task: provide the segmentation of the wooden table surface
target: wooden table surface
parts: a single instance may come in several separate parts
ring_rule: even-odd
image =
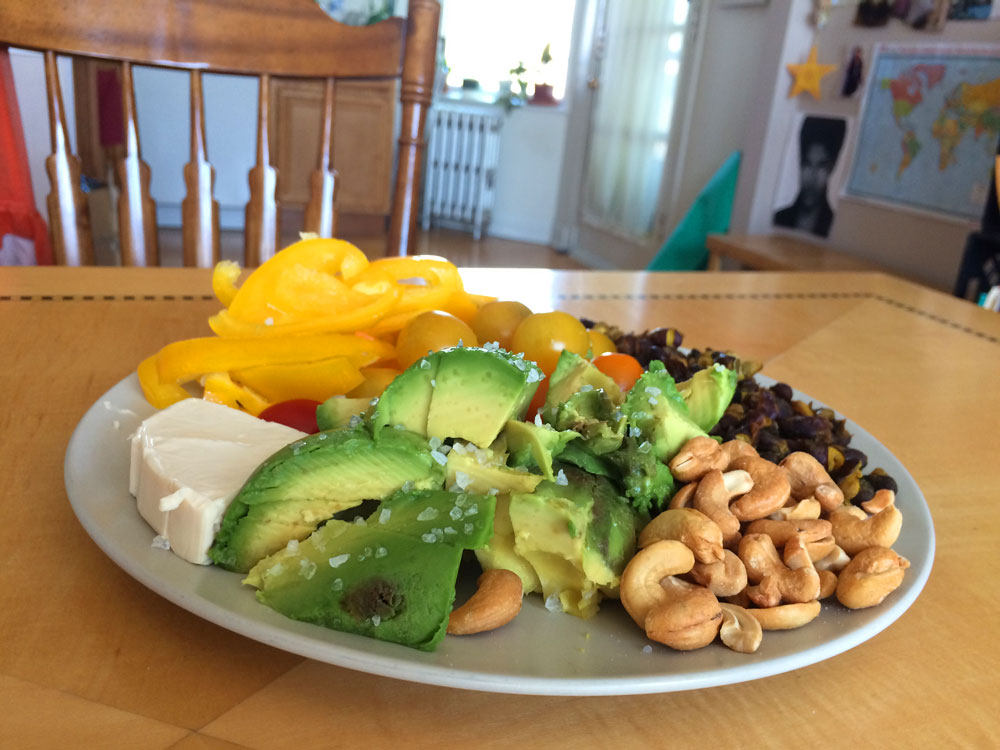
[[[66,497],[61,471],[68,438],[85,410],[144,357],[172,340],[208,333],[206,318],[216,310],[206,271],[178,269],[29,269],[0,269],[0,394],[0,476],[4,476],[0,526],[0,746],[114,748],[439,747],[788,747],[997,747],[996,718],[1000,712],[999,577],[991,568],[1000,562],[1000,436],[1000,317],[936,292],[876,273],[776,273],[658,274],[480,269],[464,272],[467,288],[525,300],[537,310],[553,307],[639,329],[660,325],[678,326],[689,345],[732,349],[765,362],[765,373],[795,386],[862,424],[907,466],[924,492],[935,522],[938,552],[927,586],[911,608],[885,631],[847,653],[796,671],[737,685],[657,695],[588,698],[499,695],[409,683],[330,666],[271,648],[200,619],[139,585],[100,551],[76,520]]]

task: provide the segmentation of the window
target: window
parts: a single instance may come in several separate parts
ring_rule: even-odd
[[[444,58],[450,69],[447,79],[448,86],[460,88],[466,78],[476,80],[485,92],[497,92],[502,81],[516,79],[508,72],[522,63],[527,70],[521,78],[529,84],[527,93],[531,94],[535,83],[553,84],[553,94],[558,99],[563,98],[565,92],[575,0],[444,0],[442,9],[441,34],[445,41]],[[542,53],[548,44],[552,60],[543,66],[541,62]]]

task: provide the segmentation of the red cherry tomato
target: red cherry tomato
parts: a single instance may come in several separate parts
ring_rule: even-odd
[[[599,356],[593,360],[594,366],[603,373],[613,379],[623,392],[630,390],[638,378],[644,373],[644,369],[637,359],[629,355],[621,353],[607,353]]]
[[[533,422],[537,413],[544,405],[549,387],[549,381],[547,377],[546,379],[541,381],[525,413],[524,420],[526,421]]]
[[[294,399],[273,404],[262,411],[259,416],[261,419],[281,424],[311,434],[319,432],[316,417],[316,408],[321,404],[317,401],[306,399]]]

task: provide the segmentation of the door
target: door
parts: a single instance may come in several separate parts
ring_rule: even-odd
[[[561,200],[562,243],[584,262],[602,268],[643,268],[661,246],[672,167],[671,152],[680,141],[673,131],[683,119],[683,106],[687,93],[681,77],[682,63],[694,34],[697,3],[686,0],[591,0],[590,18],[581,24],[578,74],[583,82],[575,91],[576,100],[569,130],[563,182],[571,194]]]

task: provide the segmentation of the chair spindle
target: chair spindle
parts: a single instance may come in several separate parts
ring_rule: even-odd
[[[246,208],[245,237],[245,266],[251,267],[260,265],[276,253],[278,242],[278,231],[276,195],[277,171],[271,164],[268,126],[270,89],[270,75],[262,74],[259,79],[259,91],[256,163],[249,173],[250,199]]]
[[[322,237],[335,237],[337,225],[336,202],[338,185],[337,172],[332,167],[333,151],[335,79],[328,77],[325,81],[318,167],[310,176],[310,199],[305,211],[304,228],[305,232],[313,232]]]
[[[207,154],[204,103],[201,70],[191,70],[190,79],[190,161],[183,169],[186,188],[186,195],[182,202],[182,216],[183,258],[185,266],[212,267],[220,258],[219,241],[219,206],[213,195],[215,179],[215,169],[208,161]]]
[[[124,126],[124,155],[119,161],[117,167],[121,188],[118,204],[120,241],[123,266],[155,266],[159,264],[158,242],[156,224],[156,206],[150,195],[150,168],[141,158],[136,109],[132,65],[126,61],[121,64],[123,118]]]
[[[59,265],[94,265],[95,257],[86,200],[80,185],[81,167],[79,158],[72,154],[69,147],[65,114],[58,73],[56,54],[52,51],[45,51],[44,60],[52,153],[45,162],[51,185],[51,190],[46,198],[55,260]]]

